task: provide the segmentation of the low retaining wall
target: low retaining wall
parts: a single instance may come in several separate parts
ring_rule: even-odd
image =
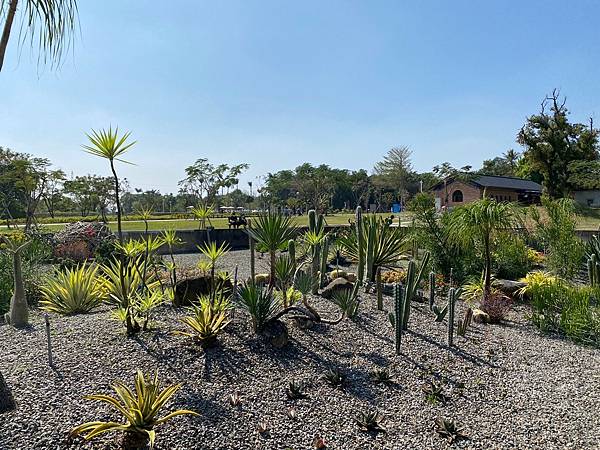
[[[249,239],[245,229],[214,229],[210,230],[180,230],[176,231],[177,237],[183,241],[182,244],[174,248],[174,253],[178,254],[191,253],[199,253],[197,247],[209,241],[214,241],[219,247],[222,243],[226,242],[232,250],[242,250],[249,249]],[[145,233],[141,231],[128,231],[123,233],[124,240],[141,238]],[[164,246],[158,250],[158,254],[167,254],[169,249]],[[325,228],[327,232],[344,226],[330,226]],[[162,233],[158,231],[149,231],[148,234],[158,236]],[[304,232],[308,227],[298,227],[298,233]]]

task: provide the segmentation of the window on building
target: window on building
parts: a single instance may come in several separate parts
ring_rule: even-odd
[[[463,202],[463,194],[461,190],[457,190],[453,192],[452,197],[452,202],[457,203]]]

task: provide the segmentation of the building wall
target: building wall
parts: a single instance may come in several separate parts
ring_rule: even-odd
[[[435,197],[439,199],[439,206],[451,208],[455,206],[458,206],[480,199],[482,191],[478,188],[460,181],[453,181],[448,183],[446,188],[443,186],[435,191]],[[459,190],[463,193],[463,202],[453,202],[453,194]],[[446,205],[446,190],[448,194],[448,201]]]
[[[600,207],[600,190],[583,190],[574,192],[573,196],[575,201],[580,204],[584,206],[596,207]]]
[[[492,188],[488,188],[485,192],[486,196],[495,198],[498,201],[518,201],[518,194],[515,190],[503,189]]]

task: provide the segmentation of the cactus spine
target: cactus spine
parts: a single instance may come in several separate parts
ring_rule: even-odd
[[[377,309],[381,311],[383,310],[383,288],[381,276],[381,268],[380,266],[377,270],[376,275],[376,281],[377,303]]]
[[[6,250],[12,254],[13,258],[13,268],[14,288],[10,303],[9,312],[5,314],[5,321],[14,327],[23,327],[28,325],[29,313],[22,275],[21,256],[22,251],[32,242],[28,241],[20,245],[7,238],[2,235],[2,239],[6,245]]]
[[[404,304],[408,302],[408,300],[405,294],[405,288],[399,283],[394,286],[394,296],[395,316],[394,320],[395,334],[395,349],[396,355],[400,355],[400,351],[402,335],[403,325],[403,316],[405,308]]]
[[[433,307],[435,302],[435,274],[432,270],[429,275],[429,307],[430,311],[433,311]]]
[[[457,293],[455,288],[450,288],[448,295],[448,337],[447,339],[449,348],[453,346],[454,328],[455,302],[456,304]]]
[[[256,274],[255,269],[255,243],[253,238],[252,238],[250,234],[248,234],[249,238],[250,260],[250,274],[252,283],[254,283]],[[251,219],[248,219],[247,224],[247,228],[250,229],[251,227]]]
[[[357,282],[358,286],[362,285],[364,276],[365,256],[365,249],[363,243],[363,231],[362,214],[362,210],[361,206],[357,206],[355,214],[356,230],[358,253]]]

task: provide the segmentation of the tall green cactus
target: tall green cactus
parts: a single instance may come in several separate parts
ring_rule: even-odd
[[[312,262],[311,271],[311,275],[313,280],[312,291],[313,295],[317,294],[320,286],[320,277],[319,273],[320,265],[321,245],[320,243],[316,243],[313,248]]]
[[[255,242],[251,235],[249,234],[248,233],[249,238],[250,258],[250,269],[251,279],[252,283],[254,283],[256,274],[255,267]],[[252,220],[248,219],[247,224],[247,228],[250,229],[251,227],[251,221]]]
[[[366,276],[368,281],[372,282],[375,274],[373,273],[374,267],[374,251],[375,243],[376,225],[375,221],[369,221],[368,224],[367,234],[366,253]]]
[[[312,209],[308,211],[308,225],[309,231],[315,232],[316,234],[317,230],[317,226],[316,211]]]
[[[454,330],[455,305],[458,296],[456,288],[451,288],[448,293],[448,336],[447,338],[448,346],[451,347],[453,346]]]
[[[361,206],[357,206],[355,214],[355,220],[358,251],[357,284],[362,285],[364,277],[365,259],[365,249],[363,245],[363,225],[362,210]]]
[[[589,280],[591,286],[600,286],[600,263],[596,254],[591,254],[587,261],[587,265]]]
[[[405,305],[408,301],[408,300],[405,294],[405,287],[398,283],[394,287],[394,301],[395,313],[393,322],[395,330],[395,349],[396,355],[400,355],[402,353],[400,351],[404,319],[403,317],[405,309]]]
[[[405,308],[403,318],[403,327],[406,331],[408,327],[408,322],[410,314],[411,301],[415,298],[419,284],[422,279],[430,259],[430,252],[425,252],[418,268],[414,260],[410,260],[408,267],[405,280],[406,292]]]
[[[22,273],[21,256],[22,251],[32,242],[28,241],[20,245],[4,236],[1,237],[6,245],[6,250],[12,254],[13,258],[13,274],[14,288],[10,303],[9,312],[5,314],[5,321],[12,326],[17,328],[27,326],[29,317],[28,305],[25,292]]]
[[[433,312],[433,307],[435,303],[435,290],[436,286],[435,279],[436,277],[434,272],[432,270],[429,275],[429,310]]]
[[[381,268],[380,266],[377,270],[376,275],[376,286],[377,302],[377,306],[378,310],[382,311],[383,309],[383,286],[381,274]]]
[[[297,272],[296,271],[297,266],[296,255],[296,250],[295,241],[291,238],[288,242],[288,254],[293,267],[293,273]]]
[[[323,240],[321,255],[320,279],[320,285],[323,286],[326,278],[328,258],[329,252],[329,241],[328,236],[325,236]]]

